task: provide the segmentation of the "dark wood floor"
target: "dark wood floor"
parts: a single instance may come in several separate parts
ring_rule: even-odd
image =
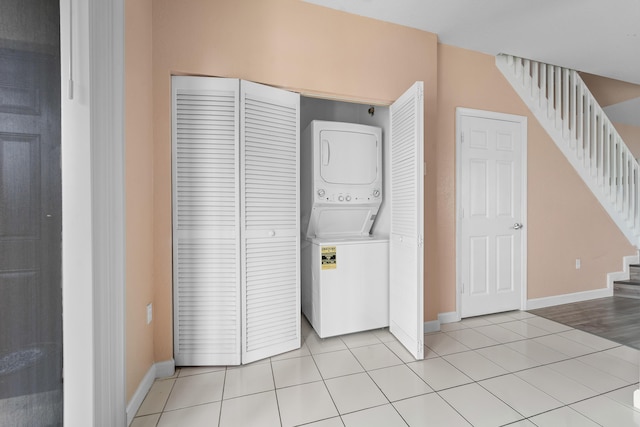
[[[640,349],[640,299],[636,299],[620,297],[609,297],[562,305],[527,311],[533,314],[555,321],[634,348]]]

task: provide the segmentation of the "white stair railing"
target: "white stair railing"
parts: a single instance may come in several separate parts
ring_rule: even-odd
[[[496,64],[554,141],[620,229],[634,246],[640,247],[640,233],[639,184],[640,166],[606,115],[576,71],[513,56],[500,54],[496,58]]]

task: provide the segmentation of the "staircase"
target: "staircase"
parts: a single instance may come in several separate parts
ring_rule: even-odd
[[[500,53],[496,58],[496,65],[505,76],[593,193],[632,245],[640,247],[640,213],[638,195],[640,166],[606,115],[576,71]]]
[[[640,264],[631,264],[629,267],[630,271],[630,275],[629,280],[622,280],[614,282],[614,295],[617,296],[640,299]]]
[[[612,219],[633,246],[640,249],[640,189],[639,184],[640,166],[606,115],[576,71],[513,56],[500,54],[496,58],[496,65],[504,75],[589,188]],[[640,264],[634,273],[631,267],[633,279],[614,283],[614,288],[627,295],[636,294],[640,299]]]

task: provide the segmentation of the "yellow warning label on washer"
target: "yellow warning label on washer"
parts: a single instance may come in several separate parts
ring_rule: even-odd
[[[321,249],[321,269],[324,270],[332,269],[336,269],[337,265],[336,254],[336,246],[322,246]]]

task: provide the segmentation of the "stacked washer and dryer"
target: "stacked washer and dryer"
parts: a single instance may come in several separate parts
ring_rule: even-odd
[[[321,338],[389,326],[389,238],[375,236],[370,233],[382,201],[382,133],[379,127],[348,123],[323,121],[312,121],[301,136],[301,272],[301,296],[303,313]]]

